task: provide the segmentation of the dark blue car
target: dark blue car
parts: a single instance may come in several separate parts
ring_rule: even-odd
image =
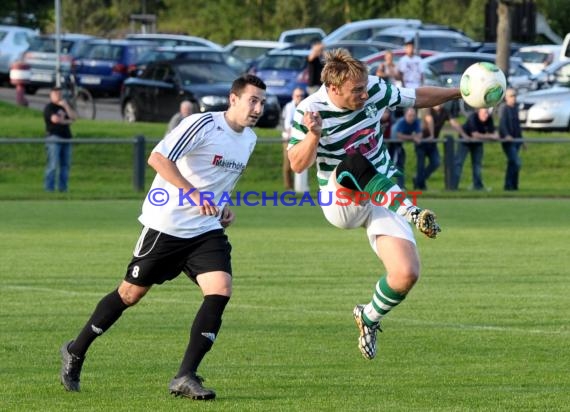
[[[89,43],[87,47],[82,54],[82,57],[74,62],[74,70],[78,84],[95,94],[119,95],[124,81],[128,78],[130,67],[134,65],[141,55],[155,47],[153,43],[140,41],[128,40],[97,40]]]

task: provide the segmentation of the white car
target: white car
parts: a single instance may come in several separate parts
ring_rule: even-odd
[[[23,54],[29,47],[31,38],[37,35],[37,32],[31,29],[24,27],[4,25],[0,25],[0,76],[8,78],[11,66],[14,62],[20,59]]]
[[[218,50],[222,50],[222,46],[205,38],[195,36],[160,33],[141,33],[137,34],[129,34],[125,36],[126,39],[135,40],[143,40],[149,42],[153,42],[157,44],[157,46],[163,47],[174,46],[194,46],[207,47]]]
[[[530,92],[520,96],[518,100],[519,108],[519,119],[523,129],[562,130],[570,130],[570,87],[558,86],[552,88]]]
[[[513,56],[518,57],[522,60],[524,66],[533,74],[537,74],[549,65],[558,61],[562,46],[560,45],[536,45],[532,46],[521,47]]]
[[[243,60],[248,64],[257,58],[271,50],[287,47],[291,45],[291,43],[287,43],[275,41],[257,40],[235,40],[225,46],[224,50],[238,57]]]

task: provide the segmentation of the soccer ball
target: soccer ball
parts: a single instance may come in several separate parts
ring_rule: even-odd
[[[467,68],[463,74],[460,81],[460,88],[461,94],[465,102],[474,108],[494,107],[503,99],[506,89],[506,79],[504,74],[495,64],[487,62],[478,62]]]

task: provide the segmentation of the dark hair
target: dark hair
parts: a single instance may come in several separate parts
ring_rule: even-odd
[[[62,88],[60,87],[54,86],[56,87],[52,87],[51,91],[62,91]]]
[[[231,89],[229,94],[234,94],[240,96],[243,91],[247,85],[251,85],[263,90],[266,90],[266,86],[264,82],[258,77],[254,75],[250,74],[244,74],[233,81]]]

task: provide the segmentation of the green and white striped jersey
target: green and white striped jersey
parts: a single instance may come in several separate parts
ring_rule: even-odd
[[[322,119],[322,132],[317,151],[317,176],[320,187],[326,185],[331,173],[340,162],[349,154],[359,152],[367,158],[381,174],[390,177],[399,172],[390,160],[387,148],[383,141],[383,132],[380,125],[380,121],[382,114],[387,107],[393,110],[397,107],[413,106],[415,99],[415,89],[401,89],[386,82],[375,76],[368,76],[368,91],[369,97],[363,108],[355,111],[337,108],[331,101],[324,85],[315,93],[309,96],[298,105],[294,116],[290,146],[297,144],[304,139],[308,130],[303,123],[303,116],[306,111],[319,112]]]

